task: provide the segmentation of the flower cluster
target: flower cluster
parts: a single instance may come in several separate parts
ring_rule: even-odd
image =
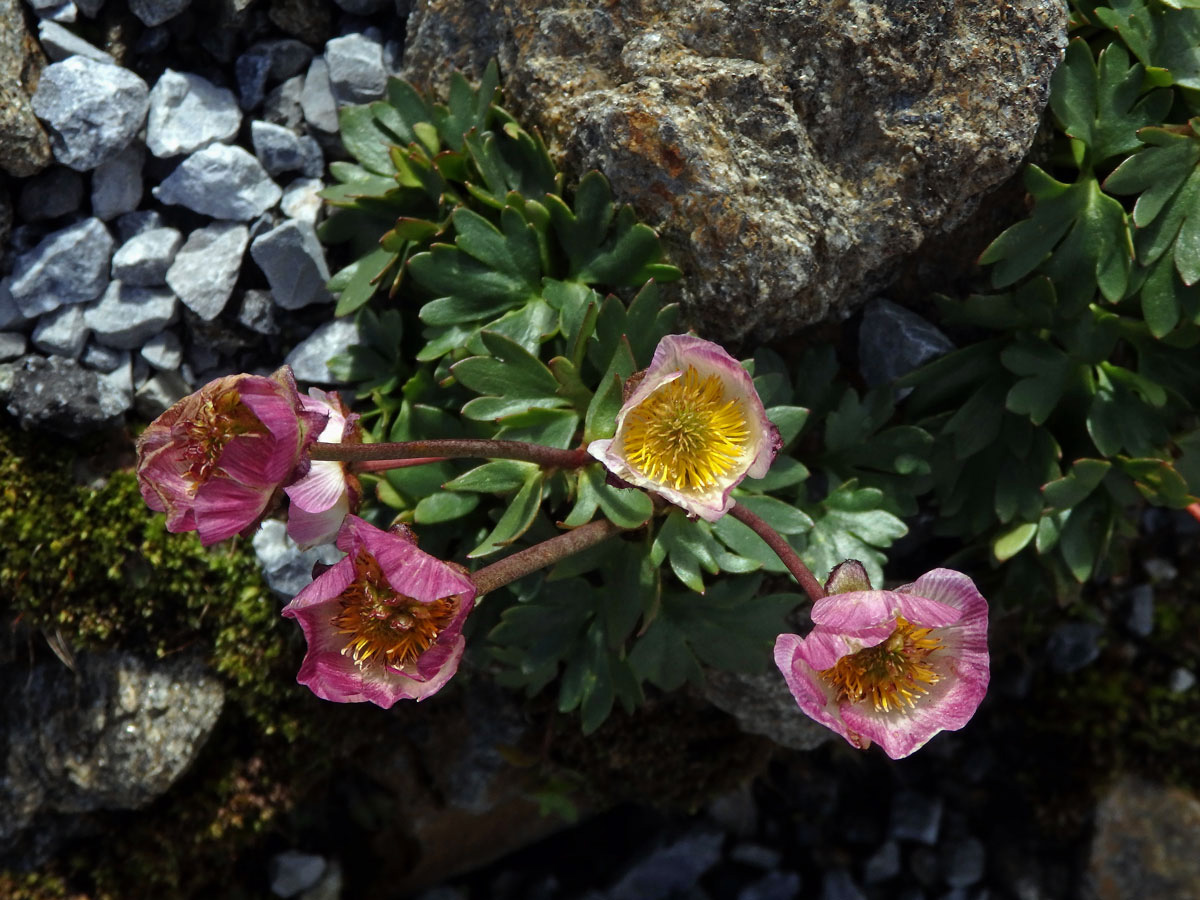
[[[308,646],[297,680],[325,700],[393,706],[400,699],[422,700],[439,691],[456,672],[464,651],[463,625],[480,595],[605,539],[621,529],[602,519],[524,550],[475,574],[418,550],[415,535],[403,524],[384,532],[355,515],[362,492],[355,471],[421,464],[446,456],[505,456],[565,469],[599,460],[619,487],[645,490],[711,523],[730,513],[766,540],[814,601],[810,633],[778,635],[774,658],[801,710],[862,749],[876,742],[893,758],[908,756],[941,730],[960,728],[972,717],[988,684],[987,604],[967,576],[940,568],[897,590],[873,590],[863,566],[850,560],[835,569],[823,589],[787,542],[750,510],[736,505],[733,491],[744,478],[766,476],[781,442],[745,369],[721,347],[690,335],[669,335],[658,344],[649,368],[629,378],[612,436],[573,452],[503,441],[449,440],[365,446],[357,419],[335,393],[312,389],[303,397],[286,366],[270,376],[240,375],[217,379],[175,405],[151,424],[138,440],[138,479],[149,506],[165,513],[170,531],[196,530],[205,545],[251,531],[287,497],[289,535],[303,547],[334,541],[346,556],[321,573],[284,608],[283,615],[299,622]]]

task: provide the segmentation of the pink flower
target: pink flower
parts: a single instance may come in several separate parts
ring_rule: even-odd
[[[288,534],[303,548],[334,541],[346,515],[357,509],[361,496],[361,489],[357,478],[348,472],[344,463],[330,460],[314,460],[311,464],[307,474],[284,489],[291,502],[287,526]],[[357,425],[359,416],[350,413],[336,392],[327,393],[315,387],[309,389],[309,396],[299,398],[304,409],[328,416],[324,429],[316,440],[331,443],[361,443],[361,428]]]
[[[290,368],[284,366],[270,376],[234,375],[216,379],[172,406],[147,427],[137,441],[137,473],[141,492],[149,508],[166,513],[169,532],[196,530],[205,546],[254,528],[272,507],[279,489],[303,473],[308,464],[304,454],[325,422],[325,414],[303,408]]]
[[[778,431],[768,419],[749,374],[720,346],[690,335],[668,335],[659,344],[648,369],[631,379],[625,389],[632,389],[618,413],[614,438],[592,441],[587,451],[623,482],[654,492],[706,521],[716,521],[735,504],[729,493],[746,477],[763,477],[781,446]]]
[[[953,570],[937,569],[894,591],[865,589],[834,593],[816,602],[812,608],[813,630],[806,636],[780,634],[775,645],[775,660],[803,713],[838,733],[856,747],[865,748],[875,740],[892,759],[906,758],[942,730],[958,730],[969,721],[983,699],[989,680],[986,602],[969,577]]]
[[[411,532],[385,532],[352,515],[346,516],[336,544],[348,555],[316,578],[284,608],[282,615],[298,620],[309,646],[296,680],[321,698],[337,702],[371,702],[388,709],[399,699],[423,700],[440,690],[456,672],[466,644],[461,627],[474,604],[476,589],[469,577],[455,567],[418,549]]]

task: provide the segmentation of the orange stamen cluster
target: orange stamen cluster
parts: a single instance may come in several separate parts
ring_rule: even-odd
[[[893,634],[882,643],[842,658],[834,666],[818,673],[837,693],[837,700],[853,702],[869,700],[877,711],[886,712],[900,711],[905,706],[911,708],[940,678],[929,662],[930,655],[942,646],[940,639],[930,636],[931,629],[914,626],[902,617],[897,617]]]
[[[339,597],[341,609],[331,620],[338,632],[349,637],[341,653],[351,656],[360,669],[365,665],[379,663],[391,668],[399,668],[414,663],[434,642],[453,617],[457,609],[457,598],[451,597],[424,603],[395,591],[388,582],[376,560],[361,549],[355,559],[356,578]]]
[[[206,481],[216,470],[224,447],[233,438],[241,435],[266,434],[268,429],[242,404],[237,389],[228,389],[214,396],[204,397],[198,407],[186,418],[184,426],[187,439],[183,452],[188,465],[185,476],[196,485]]]
[[[622,452],[630,464],[650,480],[670,486],[677,490],[705,490],[715,486],[736,467],[744,455],[750,434],[745,411],[737,398],[727,399],[722,381],[715,373],[702,377],[693,366],[688,366],[683,376],[663,385],[627,414]]]

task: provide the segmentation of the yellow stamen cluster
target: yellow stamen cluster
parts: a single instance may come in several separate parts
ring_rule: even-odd
[[[434,642],[453,617],[457,607],[457,598],[445,598],[426,604],[397,592],[390,586],[374,558],[361,550],[355,560],[356,579],[339,597],[341,609],[331,620],[334,627],[349,638],[341,653],[351,656],[360,669],[365,665],[379,663],[392,668],[399,668],[415,662]]]
[[[928,694],[929,688],[941,679],[929,663],[928,657],[942,645],[940,639],[930,636],[931,629],[914,626],[902,617],[897,617],[895,630],[889,638],[879,645],[861,650],[838,661],[836,665],[819,673],[826,683],[836,690],[838,701],[856,702],[869,699],[877,711],[888,712],[899,711],[905,706],[912,708],[921,695]]]
[[[715,373],[702,377],[693,366],[689,366],[683,375],[656,390],[626,416],[623,453],[633,467],[650,480],[681,490],[704,490],[715,486],[742,460],[750,435],[745,412],[738,399],[726,399],[723,383]]]
[[[185,426],[187,442],[183,452],[189,467],[184,475],[195,484],[200,484],[213,474],[225,445],[235,436],[251,434],[267,434],[267,429],[241,402],[238,392],[234,389],[229,389],[213,396],[204,398],[195,411],[187,418]]]

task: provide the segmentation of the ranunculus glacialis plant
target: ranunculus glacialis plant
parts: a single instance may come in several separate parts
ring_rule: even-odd
[[[370,702],[387,709],[402,699],[423,700],[440,690],[455,673],[465,648],[462,627],[475,602],[476,588],[465,572],[417,548],[414,536],[401,526],[397,531],[383,531],[352,515],[346,516],[336,543],[347,555],[315,579],[284,608],[283,615],[298,620],[308,646],[297,679],[320,698],[337,702]]]
[[[172,532],[197,531],[203,545],[210,545],[255,527],[274,505],[280,489],[303,475],[308,463],[305,453],[324,426],[328,413],[303,406],[290,368],[284,366],[269,377],[243,374],[218,378],[174,404],[147,427],[137,441],[137,473],[141,494],[150,508],[165,513],[167,529]]]
[[[334,541],[346,515],[356,510],[361,496],[361,489],[357,478],[348,471],[345,463],[331,460],[313,460],[306,475],[283,489],[290,501],[287,528],[289,536],[299,545],[305,548]],[[338,394],[313,387],[300,401],[304,409],[327,416],[326,424],[318,437],[319,441],[329,443],[361,443],[361,429],[358,425],[358,415],[350,413]]]
[[[960,729],[970,720],[985,695],[989,679],[987,636],[987,603],[968,576],[950,569],[935,569],[897,590],[871,590],[861,565],[852,561],[835,570],[830,587],[834,592],[812,605],[813,628],[808,635],[781,634],[777,639],[774,658],[801,710],[860,749],[877,742],[893,760],[909,756],[940,731]]]
[[[587,451],[623,482],[655,493],[706,521],[716,521],[733,507],[732,490],[746,477],[764,477],[781,446],[778,431],[768,418],[748,372],[720,346],[690,335],[668,335],[658,344],[649,367],[629,382],[633,386],[618,413],[614,437],[591,442]]]

